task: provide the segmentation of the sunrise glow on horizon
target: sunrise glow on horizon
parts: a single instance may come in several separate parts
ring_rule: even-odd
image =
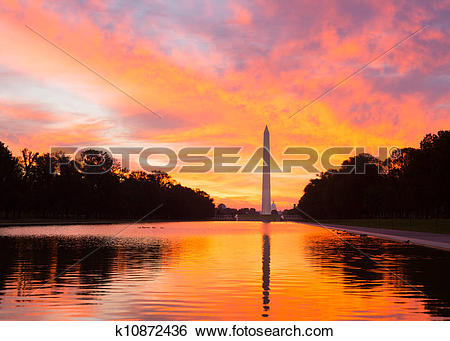
[[[265,124],[270,128],[272,154],[280,160],[286,146],[308,146],[322,150],[331,146],[363,146],[375,155],[379,146],[417,147],[424,135],[449,128],[450,8],[448,2],[402,1],[392,4],[373,1],[358,2],[298,1],[293,2],[237,1],[210,2],[202,1],[153,2],[133,1],[76,1],[54,2],[1,0],[0,9],[0,138],[16,155],[25,147],[42,153],[60,145],[93,146],[168,146],[176,149],[185,146],[242,146],[246,158],[261,145]],[[214,197],[215,203],[235,207],[261,207],[261,174],[182,174],[175,172],[171,176],[184,185],[202,189]],[[314,175],[298,170],[292,174],[272,175],[272,196],[279,209],[288,208],[298,201],[304,187]],[[425,29],[292,118],[291,114],[412,33],[426,25]],[[158,114],[159,118],[28,29],[34,29]]]

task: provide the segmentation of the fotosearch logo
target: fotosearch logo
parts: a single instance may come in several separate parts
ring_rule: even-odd
[[[109,172],[115,165],[123,169],[130,169],[130,161],[132,157],[136,157],[141,170],[149,172],[170,172],[178,168],[179,173],[263,173],[263,168],[269,162],[271,173],[290,173],[297,167],[309,173],[321,173],[320,169],[341,174],[355,173],[360,174],[366,173],[367,165],[377,165],[379,173],[386,173],[390,163],[386,161],[396,159],[401,156],[401,149],[394,147],[378,147],[378,157],[367,158],[362,163],[357,161],[357,155],[367,155],[364,147],[340,146],[329,147],[320,153],[313,147],[288,147],[284,150],[281,160],[276,160],[270,152],[263,147],[255,149],[249,158],[244,163],[241,154],[243,147],[182,147],[177,151],[168,147],[100,147],[96,146],[86,147],[51,147],[51,154],[58,167],[72,163],[78,172],[88,174],[103,174]],[[353,163],[345,162],[341,165],[335,164],[331,160],[336,157],[353,159]],[[269,155],[268,159],[263,157],[264,150]],[[155,164],[155,160],[163,161]],[[50,168],[55,172],[55,167]]]

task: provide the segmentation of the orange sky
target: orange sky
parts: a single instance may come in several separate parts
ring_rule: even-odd
[[[424,134],[449,128],[450,48],[449,1],[397,1],[393,4],[376,1],[297,1],[291,2],[259,1],[224,1],[219,3],[204,1],[153,2],[133,1],[16,1],[0,0],[0,139],[16,154],[23,146],[45,153],[54,145],[137,146],[243,146],[242,158],[247,158],[262,142],[262,134],[265,124],[269,124],[273,155],[280,160],[286,146],[311,146],[320,150],[333,145],[365,146],[368,151],[375,152],[378,146],[417,146]],[[201,188],[212,195],[216,202],[239,207],[250,206],[260,209],[260,174],[180,174],[175,170],[171,175],[184,185]],[[290,207],[299,197],[311,174],[298,170],[291,174],[272,176],[272,196],[280,208]],[[428,27],[328,95],[291,119],[291,114],[424,24]],[[25,27],[31,27],[159,114],[161,120]]]

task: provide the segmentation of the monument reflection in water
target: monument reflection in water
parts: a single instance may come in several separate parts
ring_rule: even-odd
[[[270,308],[269,304],[270,302],[269,291],[270,293],[270,228],[268,223],[264,223],[263,230],[263,234],[262,239],[263,243],[262,250],[262,277],[263,299],[263,308],[264,312],[261,317],[269,317],[268,312]]]
[[[450,319],[450,293],[443,269],[450,269],[450,252],[349,234],[339,235],[377,260],[375,264],[325,229],[312,225],[284,222],[234,222],[178,222],[157,224],[154,228],[142,229],[131,227],[115,236],[125,225],[15,227],[0,229],[0,320],[103,320],[126,319],[149,320],[425,320]],[[103,246],[94,254],[73,267],[73,264],[99,246]],[[418,288],[423,294],[407,286],[386,268]],[[61,277],[54,278],[65,270]]]

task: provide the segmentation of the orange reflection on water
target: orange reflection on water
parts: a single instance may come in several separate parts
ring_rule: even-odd
[[[375,258],[380,267],[350,247],[329,231],[319,227],[295,223],[227,222],[172,222],[133,226],[114,237],[125,226],[121,225],[10,228],[0,231],[0,245],[4,259],[0,280],[0,319],[127,319],[150,320],[258,320],[262,319],[283,320],[415,320],[448,319],[450,299],[447,292],[433,280],[441,275],[429,263],[439,263],[441,268],[450,265],[450,258],[447,252],[412,246],[371,238],[348,235],[341,236]],[[43,285],[101,244],[100,250],[55,280]],[[423,291],[429,298],[414,290],[389,272],[386,267]]]

